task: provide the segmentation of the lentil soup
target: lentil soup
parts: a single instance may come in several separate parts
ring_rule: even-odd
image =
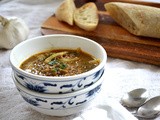
[[[30,73],[45,76],[71,76],[83,73],[88,71],[94,68],[99,65],[100,61],[100,60],[83,51],[79,48],[78,48],[74,50],[70,49],[64,49],[50,50],[39,53],[34,55],[30,57],[26,60],[20,65],[20,68]]]

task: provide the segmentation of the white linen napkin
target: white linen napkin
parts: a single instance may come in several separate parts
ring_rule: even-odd
[[[79,116],[73,119],[74,120],[139,120],[136,118],[127,110],[118,102],[114,100],[110,99],[108,99],[104,105],[104,103],[93,107],[85,111]]]

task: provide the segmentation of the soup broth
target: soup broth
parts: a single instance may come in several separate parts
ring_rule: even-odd
[[[75,50],[67,49],[62,49],[45,51],[34,55],[29,58],[23,62],[20,66],[20,68],[30,73],[38,75],[47,76],[71,76],[86,72],[94,68],[99,65],[100,61],[100,60],[83,51],[79,48]]]

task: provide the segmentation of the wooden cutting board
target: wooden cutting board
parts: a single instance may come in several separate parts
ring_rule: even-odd
[[[156,65],[160,66],[160,39],[145,37],[140,37],[133,35],[123,28],[116,23],[109,15],[106,11],[99,11],[99,16],[100,20],[98,26],[95,31],[91,32],[87,32],[81,29],[76,26],[71,26],[63,22],[58,21],[54,15],[50,16],[46,21],[45,20],[41,27],[41,31],[43,35],[54,34],[72,34],[86,37],[91,39],[101,44],[105,49],[109,57],[110,56],[111,57],[134,61],[144,63]]]

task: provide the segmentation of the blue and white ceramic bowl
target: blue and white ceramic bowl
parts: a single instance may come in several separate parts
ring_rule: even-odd
[[[88,87],[81,90],[70,93],[60,94],[53,94],[39,93],[31,90],[21,85],[13,75],[13,79],[16,86],[20,94],[27,103],[35,110],[44,114],[55,116],[65,116],[78,113],[82,111],[88,107],[89,106],[90,106],[94,98],[97,96],[101,89],[101,85],[103,81],[103,77],[92,85]]]
[[[66,93],[75,91],[83,89],[91,85],[100,79],[104,72],[104,68],[107,60],[107,55],[103,47],[97,43],[89,39],[83,37],[72,35],[58,34],[54,34],[56,35],[52,35],[42,36],[38,37],[27,40],[19,44],[15,47],[13,49],[11,52],[10,57],[10,61],[15,77],[19,83],[31,90],[33,90],[42,93]],[[72,76],[60,77],[51,77],[35,75],[27,72],[19,68],[22,62],[31,56],[37,53],[50,49],[61,49],[59,48],[68,49],[73,49],[80,48],[84,51],[88,53],[101,60],[100,64],[95,68],[87,72],[80,74]]]

